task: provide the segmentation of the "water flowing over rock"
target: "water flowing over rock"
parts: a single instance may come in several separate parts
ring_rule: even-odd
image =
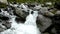
[[[32,4],[30,5],[30,4],[21,3],[21,4],[17,3],[14,2],[14,3],[9,3],[8,7],[4,9],[0,9],[0,18],[1,20],[0,20],[0,23],[2,23],[1,26],[2,31],[0,30],[1,31],[0,34],[41,34],[41,32],[43,32],[46,31],[51,26],[52,23],[51,23],[51,19],[49,17],[51,17],[54,16],[54,14],[48,11],[49,7],[42,7],[42,5],[41,4],[32,5]],[[38,22],[37,22],[38,19]],[[40,32],[41,29],[41,32]],[[33,7],[31,8],[31,7]],[[3,21],[1,22],[1,21]],[[40,22],[38,23],[38,22]],[[49,31],[51,31],[49,30]],[[28,6],[29,5],[29,6]],[[3,22],[3,23],[2,22]],[[42,25],[41,25],[42,24]],[[3,29],[2,28],[3,28]]]
[[[32,15],[29,11],[30,14],[26,17],[26,20],[24,24],[20,23],[18,24],[15,20],[16,16],[14,15],[10,16],[10,18],[9,22],[11,22],[11,28],[4,31],[0,33],[1,34],[33,34],[34,31],[34,34],[41,34],[41,33],[37,27],[36,23],[36,19],[38,15],[38,11],[33,11],[33,13]],[[32,11],[31,10],[31,12],[32,12]],[[34,21],[31,21],[32,20]]]

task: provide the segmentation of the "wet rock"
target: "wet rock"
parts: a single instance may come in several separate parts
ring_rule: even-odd
[[[54,14],[60,14],[60,11],[58,11]]]
[[[25,21],[26,20],[21,17],[16,17],[15,20],[17,23],[21,23],[20,22],[24,23]]]
[[[9,17],[4,16],[3,15],[2,18],[0,14],[0,19],[3,20],[9,20]]]
[[[39,11],[42,7],[41,4],[39,4],[37,5],[32,9]]]
[[[4,28],[0,28],[0,32],[4,31],[5,29]]]
[[[39,15],[38,18],[39,23],[38,26],[40,28],[41,32],[44,32],[47,28],[51,26],[52,22],[50,18],[49,20],[49,18],[42,15]],[[41,24],[43,25],[40,25]]]
[[[1,25],[4,25],[8,30],[11,26],[11,22],[5,22]]]
[[[1,32],[7,29],[3,24],[2,26],[2,21],[0,19],[0,32]]]
[[[40,14],[44,15],[46,12],[50,12],[48,10],[48,7],[44,7],[40,9],[39,14]]]
[[[40,9],[39,14],[50,16],[54,16],[54,14],[48,11],[48,7],[44,7]]]
[[[16,9],[15,13],[14,11],[15,15],[16,15],[24,19],[25,19],[28,14],[29,16],[29,12],[25,12],[25,11],[20,9]]]

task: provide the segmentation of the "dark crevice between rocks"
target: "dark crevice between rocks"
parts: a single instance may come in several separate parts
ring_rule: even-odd
[[[0,15],[0,19],[3,20],[9,20],[9,18],[4,16],[1,17]]]
[[[0,8],[0,12],[3,12],[1,10]]]
[[[21,23],[19,22],[24,23],[25,21],[26,20],[20,17],[16,17],[15,21],[18,23]]]
[[[54,25],[55,24],[51,24],[43,33],[48,32],[51,34],[51,30],[53,29]]]
[[[27,6],[30,7],[35,7],[35,5],[28,4]]]

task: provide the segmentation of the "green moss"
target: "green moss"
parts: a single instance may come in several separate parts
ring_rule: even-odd
[[[24,2],[31,3],[38,2],[39,3],[43,3],[44,4],[46,2],[52,2],[54,7],[54,2],[60,2],[60,0],[8,0],[8,2],[14,2],[15,1],[19,3],[26,3]],[[5,7],[6,5],[1,4],[3,5],[1,5],[0,3],[0,7]]]

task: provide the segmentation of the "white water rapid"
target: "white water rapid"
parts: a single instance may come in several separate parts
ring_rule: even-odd
[[[33,11],[34,13],[33,14],[29,14],[26,18],[26,20],[24,24],[20,23],[19,25],[15,20],[16,16],[12,15],[10,20],[8,21],[13,23],[11,23],[11,28],[0,33],[1,34],[41,34],[38,28],[37,27],[36,23],[36,19],[38,15],[38,11]]]

